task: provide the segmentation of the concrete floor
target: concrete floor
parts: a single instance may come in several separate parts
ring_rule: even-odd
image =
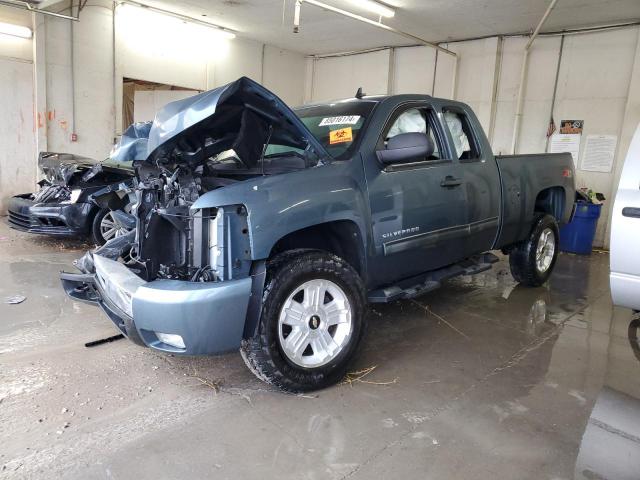
[[[122,340],[88,349],[83,343],[117,333],[100,310],[66,299],[56,275],[88,246],[11,232],[2,221],[0,228],[0,299],[16,294],[26,295],[26,302],[16,305],[0,304],[0,473],[3,478],[257,478],[300,479],[497,478],[542,479],[601,478],[576,463],[584,433],[598,395],[605,386],[640,399],[640,364],[637,343],[628,339],[631,311],[612,308],[608,288],[608,255],[595,253],[590,257],[562,255],[548,287],[527,290],[514,284],[504,259],[490,273],[449,282],[444,288],[416,299],[372,308],[366,346],[353,370],[377,367],[360,382],[341,385],[307,396],[284,395],[259,382],[246,369],[238,353],[209,359],[165,356]],[[210,387],[220,382],[219,393]]]

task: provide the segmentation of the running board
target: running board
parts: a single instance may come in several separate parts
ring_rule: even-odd
[[[371,303],[386,303],[402,299],[413,298],[436,289],[440,287],[442,282],[457,276],[464,275],[474,275],[491,269],[492,265],[500,260],[498,257],[491,253],[484,253],[482,254],[473,256],[461,262],[411,278],[400,281],[398,284],[383,288],[370,291],[368,295],[368,301]]]

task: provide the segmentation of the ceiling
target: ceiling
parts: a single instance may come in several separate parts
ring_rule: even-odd
[[[189,0],[181,3],[164,0],[145,0],[148,4],[215,23],[236,30],[239,35],[307,54],[342,52],[391,45],[395,46],[416,43],[403,37],[307,4],[302,5],[300,33],[292,33],[294,0]],[[396,16],[383,22],[389,25],[431,41],[453,40],[481,36],[531,31],[537,25],[551,0],[386,0],[386,4],[396,7]],[[640,20],[640,0],[559,0],[545,26],[546,31],[618,22]],[[375,19],[375,17],[357,6],[357,0],[323,0],[327,3]]]

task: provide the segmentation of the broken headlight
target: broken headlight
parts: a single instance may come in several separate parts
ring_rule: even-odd
[[[70,193],[69,199],[63,201],[60,203],[67,204],[73,204],[77,202],[80,197],[82,193],[82,189],[72,189]]]
[[[72,191],[71,189],[70,201],[69,199],[70,203],[76,203],[78,200],[82,192],[82,190],[80,189],[73,189]]]

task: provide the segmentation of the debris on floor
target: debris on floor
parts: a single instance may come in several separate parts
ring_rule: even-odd
[[[15,296],[6,297],[5,299],[5,303],[8,304],[19,304],[25,301],[26,297],[22,295],[13,295]]]
[[[425,315],[431,315],[435,317],[440,321],[446,325],[467,340],[471,340],[469,336],[468,336],[460,330],[450,323],[444,318],[431,310],[428,305],[424,305],[412,299],[409,300],[421,308],[425,311]]]
[[[116,335],[101,339],[85,343],[85,347],[89,348],[108,343],[124,338],[124,334],[119,334],[117,335]]]
[[[378,365],[376,365],[357,371],[347,373],[341,384],[347,384],[351,386],[356,382],[375,385],[389,385],[397,383],[398,378],[395,378],[391,381],[379,381],[363,380],[364,377],[368,375],[376,369]]]
[[[194,366],[192,366],[193,370],[193,374],[184,374],[189,377],[198,380],[202,384],[212,389],[217,394],[219,391],[223,382],[220,380],[216,381],[205,378],[200,376]]]

